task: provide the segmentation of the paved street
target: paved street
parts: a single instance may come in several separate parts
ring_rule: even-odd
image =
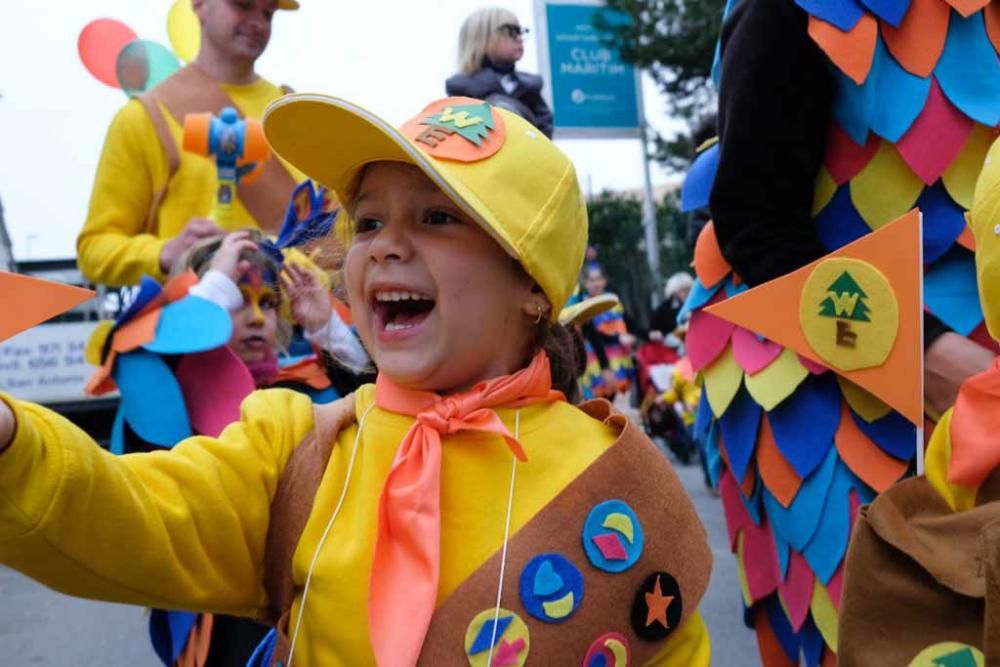
[[[141,609],[72,599],[49,591],[0,566],[0,644],[3,648],[4,664],[62,667],[66,666],[139,667],[158,665],[147,640],[145,611]],[[700,469],[696,466],[677,468],[709,530],[715,562],[710,588],[701,608],[713,639],[713,666],[758,667],[759,661],[751,633],[743,627],[734,562],[729,553],[721,505],[702,485]]]

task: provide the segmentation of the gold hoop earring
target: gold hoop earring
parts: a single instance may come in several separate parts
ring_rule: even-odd
[[[543,310],[541,306],[538,306],[537,313],[537,318],[536,316],[535,324],[537,325],[541,323],[543,314]]]

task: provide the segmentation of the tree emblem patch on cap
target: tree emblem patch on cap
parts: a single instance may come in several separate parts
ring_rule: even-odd
[[[505,125],[503,117],[490,104],[470,98],[448,98],[431,104],[418,116],[403,126],[402,131],[413,142],[425,152],[436,158],[465,162],[473,162],[487,158],[495,154],[503,144],[505,136]]]
[[[484,102],[480,104],[447,106],[439,113],[422,121],[422,125],[429,125],[428,129],[415,140],[435,147],[438,142],[455,133],[477,146],[482,146],[483,140],[495,127],[489,103]]]
[[[899,310],[894,291],[882,273],[872,265],[856,259],[834,258],[819,262],[803,286],[800,303],[800,324],[804,335],[810,346],[822,360],[839,370],[853,370],[881,365],[891,353],[899,328]]]

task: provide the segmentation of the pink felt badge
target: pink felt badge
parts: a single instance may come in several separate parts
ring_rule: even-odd
[[[248,369],[229,347],[223,346],[204,352],[184,355],[176,368],[176,376],[181,388],[193,430],[199,434],[217,437],[227,425],[239,419],[240,404],[255,388],[253,379]]]
[[[761,341],[750,331],[741,327],[736,327],[732,335],[732,346],[735,359],[742,369],[749,374],[753,375],[767,368],[782,352],[782,348],[779,344],[769,341]]]
[[[948,167],[960,153],[973,127],[973,121],[952,105],[945,96],[936,80],[932,79],[929,93],[924,107],[917,119],[896,145],[897,149],[904,160],[921,180],[929,186],[937,181]]]

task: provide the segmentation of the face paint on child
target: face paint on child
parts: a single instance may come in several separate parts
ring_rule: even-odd
[[[254,270],[238,285],[244,300],[243,307],[232,313],[233,325],[233,332],[229,345],[245,363],[260,362],[273,355],[276,343],[277,325],[277,307],[280,300],[277,292],[273,286],[262,280],[258,271]]]

